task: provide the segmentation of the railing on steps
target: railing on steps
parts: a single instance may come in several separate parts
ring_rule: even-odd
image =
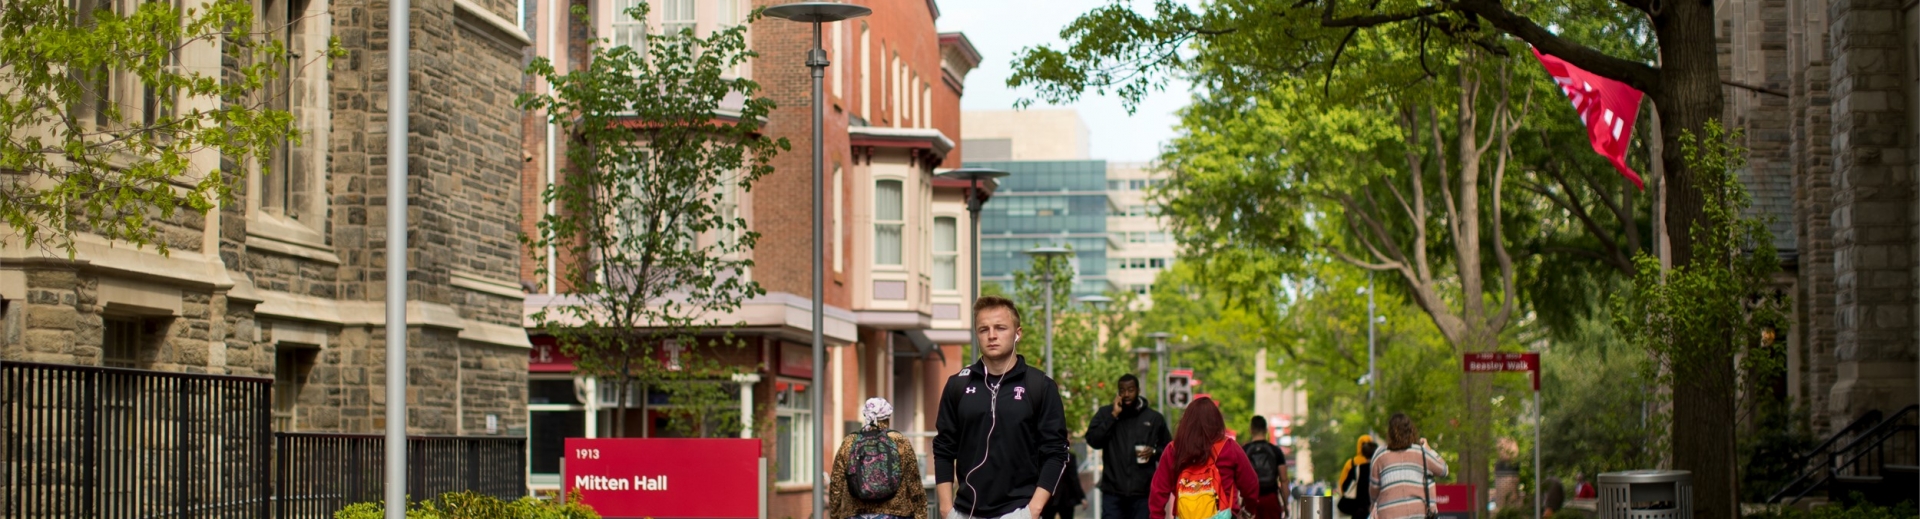
[[[1810,465],[1802,475],[1768,498],[1767,502],[1793,504],[1813,491],[1823,488],[1840,478],[1880,478],[1887,464],[1920,464],[1920,405],[1912,405],[1904,408],[1862,430],[1857,430],[1859,425],[1879,416],[1878,411],[1869,412],[1817,448],[1804,459],[1810,462],[1819,461],[1818,465]],[[1848,436],[1852,437],[1842,443],[1835,442]]]
[[[1876,409],[1863,414],[1805,454],[1798,457],[1797,462],[1805,468],[1798,476],[1766,499],[1765,503],[1777,503],[1783,499],[1790,498],[1797,499],[1814,489],[1812,482],[1820,480],[1830,474],[1830,470],[1836,463],[1836,449],[1849,444],[1861,433],[1883,421],[1883,413]]]

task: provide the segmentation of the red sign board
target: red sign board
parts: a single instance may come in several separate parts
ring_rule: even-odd
[[[1539,391],[1539,358],[1537,353],[1470,353],[1464,355],[1462,364],[1465,372],[1473,373],[1478,372],[1526,372],[1531,373],[1534,391]]]
[[[536,336],[529,339],[533,346],[530,350],[529,371],[537,373],[570,372],[575,371],[575,358],[564,353],[558,344],[557,339],[551,336]]]
[[[1472,513],[1474,502],[1473,485],[1465,484],[1436,484],[1434,489],[1433,500],[1435,506],[1440,513]]]
[[[757,519],[764,485],[759,476],[761,441],[754,439],[646,439],[626,438],[602,439],[566,438],[563,481],[567,491],[579,490],[583,501],[606,518]]]

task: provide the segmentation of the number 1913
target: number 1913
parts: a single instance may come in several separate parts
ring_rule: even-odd
[[[600,450],[593,448],[583,448],[581,449],[575,449],[575,455],[576,459],[600,459]]]

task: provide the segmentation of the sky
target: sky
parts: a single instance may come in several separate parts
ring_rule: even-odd
[[[962,101],[963,110],[1011,110],[1019,99],[1034,95],[1030,89],[1016,90],[1006,86],[1015,54],[1022,48],[1044,44],[1064,48],[1058,32],[1080,15],[1111,0],[945,0],[938,3],[941,13],[936,25],[941,32],[963,31],[982,56],[982,63],[965,77],[966,88]],[[1156,158],[1162,145],[1173,137],[1177,110],[1186,104],[1188,87],[1184,82],[1172,82],[1165,91],[1153,93],[1130,116],[1117,97],[1089,95],[1066,107],[1076,109],[1090,131],[1090,158],[1124,162],[1148,161]],[[1037,101],[1029,108],[1058,108]]]

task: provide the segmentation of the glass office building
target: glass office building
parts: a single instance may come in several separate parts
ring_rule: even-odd
[[[1030,267],[1031,259],[1023,251],[1049,245],[1073,249],[1072,263],[1076,273],[1074,297],[1100,294],[1116,288],[1107,278],[1108,254],[1112,247],[1106,221],[1114,210],[1107,192],[1107,162],[1102,160],[1072,160],[1068,161],[1015,161],[967,162],[964,166],[1001,169],[1009,172],[981,213],[981,278],[983,283],[998,283],[1010,289],[1012,273]]]

